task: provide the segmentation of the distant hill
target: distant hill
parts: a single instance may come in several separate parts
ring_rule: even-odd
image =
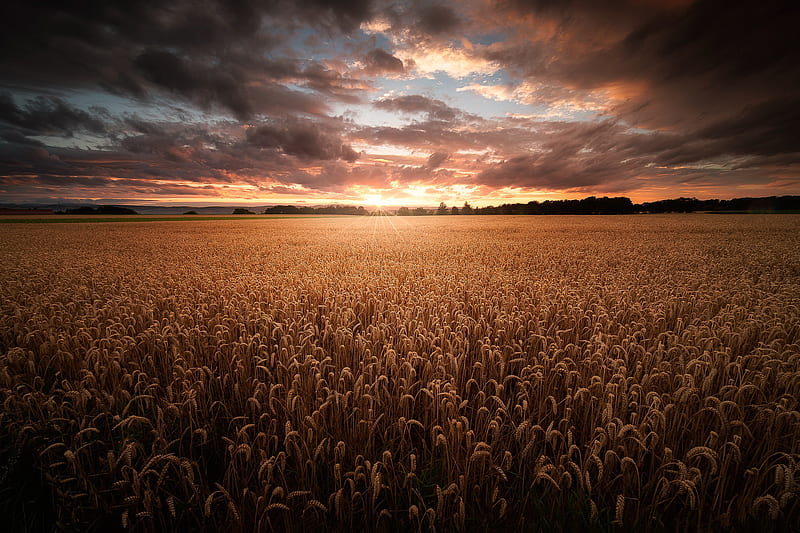
[[[137,211],[128,207],[109,205],[101,205],[96,207],[86,206],[63,210],[65,211],[56,212],[56,214],[78,215],[138,215]]]

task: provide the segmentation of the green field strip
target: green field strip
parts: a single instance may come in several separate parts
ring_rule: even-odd
[[[8,219],[0,218],[0,223],[20,223],[41,224],[64,223],[96,223],[119,222],[154,222],[171,221],[178,222],[201,221],[224,220],[248,220],[281,219],[320,218],[352,218],[362,216],[360,215],[274,215],[252,216],[229,215],[213,216],[200,216],[190,215],[182,216],[178,215],[167,217],[148,217],[144,216],[130,217],[104,217],[90,218],[91,216],[84,218],[36,218],[28,219],[18,218]]]

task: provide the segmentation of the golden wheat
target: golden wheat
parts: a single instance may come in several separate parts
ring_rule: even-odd
[[[0,486],[6,495],[22,475],[35,477],[59,524],[73,530],[112,524],[127,530],[435,530],[623,527],[652,530],[743,528],[765,520],[776,529],[798,520],[800,441],[800,237],[795,216],[652,216],[644,217],[461,217],[404,219],[375,232],[370,219],[319,219],[70,225],[6,225],[0,239]]]

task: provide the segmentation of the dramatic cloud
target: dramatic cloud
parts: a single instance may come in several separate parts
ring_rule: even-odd
[[[358,155],[349,144],[344,144],[338,136],[323,133],[317,125],[309,122],[283,124],[282,126],[264,125],[247,132],[247,139],[250,144],[258,148],[281,149],[285,154],[297,156],[303,159],[317,159],[321,160],[342,159],[349,162],[353,162],[358,159]]]
[[[464,2],[408,0],[339,0],[267,1],[179,0],[167,3],[133,0],[107,3],[6,2],[0,8],[0,203],[41,200],[126,198],[133,201],[232,202],[363,202],[381,198],[384,203],[425,205],[498,202],[595,194],[627,194],[637,201],[676,196],[723,197],[800,193],[800,46],[795,36],[800,23],[800,5],[776,0],[756,2],[713,0],[468,0]]]
[[[612,93],[609,110],[637,126],[663,128],[681,128],[736,113],[746,106],[795,94],[800,78],[800,71],[795,60],[798,46],[793,29],[800,20],[800,7],[779,1],[769,0],[757,3],[717,0],[698,0],[694,2],[651,2],[619,1],[604,3],[578,1],[553,3],[544,1],[513,2],[505,13],[509,18],[525,21],[517,25],[518,31],[529,31],[528,35],[501,43],[487,51],[487,57],[502,64],[524,78],[559,86],[618,93],[616,100]],[[558,28],[555,35],[536,32],[537,21],[540,26]]]
[[[93,117],[87,112],[73,108],[57,97],[38,97],[29,101],[21,108],[17,106],[10,94],[6,93],[0,93],[0,122],[18,128],[21,133],[32,135],[59,135],[72,136],[75,131],[82,130],[99,134],[105,132],[105,127],[102,121]],[[103,111],[95,109],[95,113]]]
[[[446,152],[435,152],[429,156],[425,165],[424,164],[425,168],[431,169],[435,169],[441,166],[444,162],[450,158],[450,154]]]
[[[437,35],[445,33],[451,33],[461,25],[461,21],[453,8],[445,5],[432,5],[421,8],[419,15],[419,27],[423,33],[427,33],[433,35]]]
[[[147,79],[156,85],[184,96],[207,109],[211,103],[218,102],[237,116],[244,119],[252,113],[252,107],[244,90],[245,77],[233,69],[216,69],[209,65],[192,65],[169,51],[147,49],[135,59],[134,63]]]
[[[401,73],[405,71],[404,62],[385,51],[380,49],[372,49],[366,56],[365,61],[367,65],[366,73],[373,75],[384,73]]]
[[[409,95],[383,99],[375,101],[373,105],[377,108],[387,110],[410,114],[421,113],[426,114],[429,120],[433,120],[452,121],[459,115],[459,111],[447,105],[440,100],[434,99],[419,95]]]

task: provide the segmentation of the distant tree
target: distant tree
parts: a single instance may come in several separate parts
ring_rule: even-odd
[[[598,198],[592,196],[581,200],[546,200],[540,203],[536,201],[531,201],[526,204],[517,203],[513,204],[503,204],[497,207],[493,206],[478,208],[467,208],[467,203],[462,210],[462,215],[470,211],[475,214],[535,215],[574,214],[625,214],[635,212],[634,206],[630,199],[625,197],[610,198],[606,197]]]
[[[453,206],[450,211],[450,214],[455,215],[459,215],[459,211],[458,207],[454,206]]]
[[[109,205],[102,205],[97,207],[85,206],[65,210],[65,214],[78,215],[134,215],[139,214],[134,210],[128,207]]]
[[[427,210],[421,207],[418,207],[413,210],[412,215],[416,216],[420,216],[427,215],[430,213]]]
[[[251,215],[256,214],[251,211],[245,208],[235,208],[233,212],[234,215]]]
[[[266,208],[262,213],[271,215],[278,214],[311,215],[358,215],[365,216],[371,214],[362,206],[332,205],[319,207],[303,206],[299,207],[291,205],[280,205]]]
[[[702,209],[704,203],[695,198],[680,197],[676,199],[669,199],[652,202],[646,202],[637,206],[639,211],[654,213],[684,213],[697,211]]]
[[[437,216],[438,215],[444,215],[448,214],[448,211],[447,206],[444,202],[440,202],[439,206],[436,211]]]
[[[397,216],[410,216],[411,212],[409,208],[405,207],[400,207],[397,211]]]
[[[735,198],[731,200],[720,200],[716,199],[704,200],[682,197],[635,204],[628,197],[598,197],[590,196],[580,200],[546,200],[542,202],[531,201],[526,204],[506,204],[474,208],[465,203],[460,214],[495,215],[499,214],[514,215],[542,215],[575,214],[581,215],[596,214],[602,215],[644,213],[679,213],[703,211],[754,212],[789,212],[800,211],[800,196],[793,196],[749,198]]]
[[[300,210],[296,206],[286,205],[278,206],[269,207],[264,210],[264,214],[299,214]]]
[[[196,215],[199,213],[195,212],[197,211],[191,210],[184,213],[182,214],[185,215]]]

